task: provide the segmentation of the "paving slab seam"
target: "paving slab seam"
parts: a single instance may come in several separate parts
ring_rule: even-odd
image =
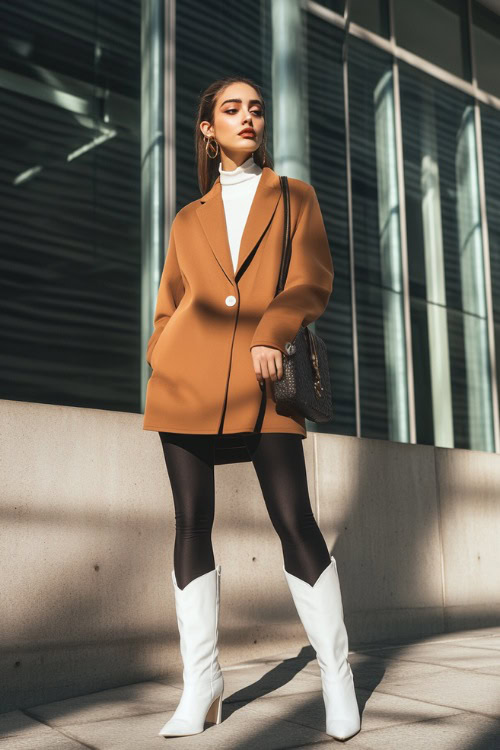
[[[126,718],[137,718],[156,715],[161,716],[168,712],[174,712],[175,707],[163,709],[123,715],[121,716],[110,716],[103,718],[93,718],[87,721],[74,721],[67,724],[47,725],[52,729],[65,729],[78,726],[79,727],[83,727],[89,724],[95,725],[98,724],[111,721],[119,721]]]
[[[305,724],[297,720],[291,718],[279,717],[277,721],[295,725],[300,726],[306,729],[316,731],[323,733],[327,733],[322,730],[316,727],[309,724]],[[286,750],[291,749],[297,746],[291,745],[287,745]],[[243,701],[239,701],[244,706],[249,702]],[[234,702],[229,705],[235,705],[239,702]],[[301,745],[296,747],[301,747],[305,745]],[[285,698],[289,696],[281,696]]]
[[[398,661],[414,664],[428,664],[431,666],[443,667],[442,668],[432,673],[432,677],[437,676],[450,670],[451,669],[466,672],[472,672],[476,673],[476,668],[471,668],[469,669],[438,664],[423,662],[407,661],[402,659]],[[401,681],[401,678],[396,677],[394,678],[386,678],[384,674],[383,682],[387,684],[396,683]],[[319,676],[318,671],[304,669],[300,672],[311,676]],[[357,673],[356,665],[354,665],[353,670],[357,690],[358,684],[356,681],[356,671]],[[418,675],[416,678],[405,677],[406,680],[421,679]],[[490,676],[500,676],[487,672],[483,674]],[[388,662],[384,665],[387,666]]]
[[[431,675],[435,677],[446,672],[458,672],[464,674],[475,671],[472,669],[467,669],[464,667],[445,666],[444,664],[436,664],[431,661],[412,661],[405,659],[400,659],[399,662],[406,664],[424,664],[430,667],[443,667]],[[407,676],[405,681],[410,682],[417,680],[424,679],[421,677],[409,677]],[[497,677],[500,675],[491,674],[488,672],[484,672],[490,677]],[[397,677],[396,680],[391,680],[391,682],[398,682]],[[356,675],[356,670],[353,670],[355,677]]]
[[[397,726],[401,727],[424,723],[428,721],[438,721],[457,715],[457,713],[466,713],[459,710],[459,712],[444,715],[440,717],[431,717],[410,722],[406,722],[370,729],[365,729],[361,728],[360,732],[355,736],[360,742],[368,735],[375,734]],[[330,745],[331,740],[318,740],[320,741],[297,745],[289,745],[286,750],[300,750],[300,748],[309,748],[313,745],[314,746],[329,743]],[[369,745],[359,745],[360,750],[369,750]]]
[[[420,664],[440,667],[444,668],[440,671],[454,670],[452,671],[467,673],[473,671],[474,668],[458,667],[451,664],[449,665],[444,665],[440,663],[435,662],[424,659],[411,659],[403,657],[394,657],[391,662],[398,662],[408,664]],[[437,671],[436,674],[440,674]],[[356,671],[354,667],[354,672]]]
[[[163,680],[159,680],[158,683],[175,689],[179,692],[183,692],[183,686],[177,685]]]
[[[56,726],[54,726],[43,720],[38,717],[30,712],[29,709],[19,709],[24,715],[42,725],[47,727],[58,734],[79,744],[82,748],[86,748],[88,750],[100,750],[99,748],[93,745],[83,742],[79,739],[70,735],[66,732],[61,730]]]
[[[422,680],[432,677],[442,676],[444,673],[449,672],[449,668],[444,668],[434,672],[430,675],[421,675],[413,678],[406,675],[402,677],[386,678],[384,674],[382,678],[372,690],[377,691],[379,686],[383,684],[387,686],[394,686],[402,683],[405,684],[411,681]],[[362,680],[360,677],[356,683],[356,691],[358,688],[366,690],[371,689],[360,683]],[[356,673],[354,669],[355,682],[356,680]]]
[[[395,724],[385,725],[381,727],[370,729],[360,729],[366,735],[374,734],[378,732],[382,732],[395,727],[404,727],[421,724],[428,722],[440,722],[454,716],[461,714],[467,714],[470,712],[457,710],[452,713],[436,716],[429,717],[407,722],[399,722]],[[493,717],[489,716],[485,718],[489,718],[491,722],[497,723],[497,720]]]
[[[332,742],[336,742],[335,747],[338,747],[340,743],[345,744],[345,741],[336,740],[332,737],[329,739],[312,741],[305,744],[295,745],[287,745],[286,749],[280,748],[280,750],[299,750],[302,748],[308,748],[320,746],[326,744],[330,746]],[[366,746],[362,746],[358,745],[359,750],[371,750]]]
[[[449,709],[453,709],[457,713],[461,713],[475,715],[495,721],[500,721],[500,716],[497,716],[476,711],[469,709],[457,709],[446,704],[437,703],[433,701],[425,700],[414,697],[410,697],[382,690],[377,690],[378,693],[388,695],[394,698],[402,698],[414,701],[428,705],[436,706]],[[366,688],[356,686],[356,691],[360,691],[371,693],[374,692]]]
[[[273,719],[273,720],[281,723],[285,723],[290,724],[294,726],[299,726],[308,730],[322,733],[323,734],[327,733],[323,730],[317,728],[317,727],[302,723],[293,719],[280,717],[277,719]],[[297,746],[291,745],[287,745],[286,750],[296,747]],[[331,738],[330,742],[331,741],[335,738]],[[313,740],[313,744],[315,744]]]
[[[424,723],[430,721],[440,721],[465,712],[461,711],[452,713],[437,717],[430,717],[408,722],[398,722],[394,724],[390,724],[371,729],[364,729],[362,726],[359,734],[355,736],[362,742],[364,734],[364,737],[396,727],[404,727]],[[287,746],[287,750],[299,750],[304,747],[310,747],[311,745],[322,744],[325,742],[331,742],[331,740],[318,740],[320,741],[299,745]],[[360,746],[360,750],[368,750],[368,746]],[[493,718],[492,721],[496,721]]]
[[[247,669],[262,666],[281,664],[283,660],[277,659],[271,660],[261,661],[254,663],[249,663],[233,665],[226,667],[221,667],[223,673],[224,672],[235,671],[239,669]]]
[[[409,726],[439,719],[439,720],[462,714],[476,713],[458,709],[455,709],[439,717],[434,716],[423,718],[412,721],[397,721],[377,728],[361,730],[366,734],[382,731],[394,727],[398,727]],[[314,726],[289,718],[280,717],[279,721],[288,723],[300,726],[306,729],[322,732],[323,731]],[[299,745],[288,745],[286,750],[294,750],[303,747],[307,747],[311,744],[319,744],[315,742]],[[486,718],[496,721],[495,717],[487,716]],[[331,742],[333,740],[326,740],[324,741]],[[323,741],[318,741],[323,743]]]
[[[481,670],[488,669],[488,667],[482,666],[483,667],[476,668],[472,668],[465,670],[468,672],[472,672],[475,674],[482,674],[486,675],[490,677],[495,677],[500,678],[500,673],[491,672],[483,671]]]
[[[225,704],[233,706],[239,704],[243,707],[244,706],[253,703],[257,700],[265,699],[269,697],[271,699],[284,699],[292,697],[301,696],[307,697],[308,696],[322,695],[321,685],[317,690],[310,689],[305,691],[295,691],[292,693],[283,694],[279,695],[275,695],[273,690],[246,700],[232,700],[228,697],[223,697],[223,705]]]
[[[479,638],[485,638],[500,639],[500,636],[495,634],[488,635],[463,636],[459,638],[454,638],[434,640],[430,640],[416,639],[418,640],[392,644],[368,646],[364,647],[360,645],[353,649],[352,653],[364,653],[381,650],[396,649],[404,647],[412,646],[448,643],[459,643],[460,641],[471,640],[475,640]]]
[[[298,657],[292,656],[280,658],[260,660],[254,662],[231,665],[225,667],[221,666],[222,672],[229,671],[235,671],[239,669],[246,669],[269,665],[284,664],[282,665],[287,666],[283,663],[287,661],[292,661]],[[356,653],[355,651],[350,651],[348,652],[351,656]],[[314,661],[316,657],[314,657],[309,661]],[[294,668],[293,665],[289,668]]]
[[[63,736],[71,740],[87,750],[102,750],[104,748],[93,745],[91,745],[74,736],[68,732],[58,732]],[[54,727],[51,728],[54,729]]]
[[[468,649],[473,649],[477,650],[486,651],[490,653],[498,653],[500,649],[493,648],[489,648],[485,646],[464,645],[459,643],[458,646]],[[410,644],[410,647],[415,645],[415,652],[424,648],[428,645],[433,645],[437,642],[433,642],[433,644],[428,643],[420,644]],[[399,650],[404,648],[408,648],[408,646],[402,646],[400,647],[390,647],[394,649]],[[398,656],[393,657],[398,659]]]

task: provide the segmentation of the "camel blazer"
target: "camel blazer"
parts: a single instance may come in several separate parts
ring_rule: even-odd
[[[285,344],[293,339],[300,327],[316,320],[326,308],[332,289],[334,272],[330,248],[315,188],[300,179],[289,178],[292,250],[285,289],[275,297],[281,259],[284,214],[279,175],[268,167],[264,167],[251,206],[241,241],[237,266],[234,272],[228,238],[219,176],[206,194],[183,207],[176,215],[171,226],[169,243],[157,297],[153,332],[147,346],[146,359],[153,369],[147,387],[143,430],[205,434],[227,434],[253,431],[261,403],[262,392],[253,367],[251,347],[257,345],[274,347],[285,353]],[[266,406],[261,431],[295,433],[306,437],[305,421],[301,416],[289,417],[277,415],[270,379],[266,379]]]

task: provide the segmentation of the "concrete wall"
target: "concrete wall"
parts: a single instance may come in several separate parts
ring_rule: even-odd
[[[0,442],[1,533],[0,538],[1,602],[0,634],[1,712],[181,671],[171,577],[175,523],[169,482],[158,433],[142,431],[142,415],[10,401],[1,401]],[[382,639],[397,639],[500,623],[500,457],[495,454],[400,444],[386,441],[310,433],[304,444],[311,498],[316,517],[338,565],[350,646]],[[283,576],[281,545],[268,517],[253,466],[249,463],[216,467],[216,516],[213,538],[216,562],[222,565],[220,652],[221,666],[308,644]]]

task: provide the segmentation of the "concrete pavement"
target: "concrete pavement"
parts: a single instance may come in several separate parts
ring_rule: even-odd
[[[220,654],[225,680],[222,724],[208,727],[202,734],[180,738],[160,738],[158,732],[178,704],[182,687],[182,678],[160,679],[125,686],[7,713],[0,714],[0,750],[152,750],[156,748],[238,750],[271,750],[345,745],[352,750],[500,750],[500,626],[430,636],[407,643],[381,643],[351,646],[350,657],[362,719],[362,732],[343,744],[324,733],[325,719],[318,665],[311,647],[307,644],[298,652],[279,653],[270,658],[226,666]]]

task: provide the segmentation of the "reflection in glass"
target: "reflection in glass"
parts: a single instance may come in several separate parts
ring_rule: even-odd
[[[390,56],[353,37],[349,54],[349,85],[354,238],[361,417],[361,436],[382,438],[405,442],[409,441],[408,397],[400,234],[400,217],[397,173],[392,70]]]
[[[193,146],[193,127],[200,94],[203,89],[215,80],[226,75],[241,75],[254,80],[261,87],[266,103],[267,149],[273,156],[272,81],[272,24],[271,3],[232,3],[229,12],[227,3],[214,3],[209,6],[202,0],[183,0],[176,3],[175,22],[176,131],[175,136],[176,171],[176,211],[199,196],[199,190]]]
[[[493,309],[493,319],[495,338],[496,366],[496,372],[500,373],[500,183],[499,179],[500,171],[500,112],[486,105],[481,105],[482,136],[487,218]]]
[[[400,76],[406,204],[417,428],[417,441],[431,443],[444,447],[461,447],[493,451],[493,430],[485,298],[485,286],[472,100],[464,94],[406,65],[400,63]]]
[[[464,336],[469,424],[469,444],[472,449],[483,450],[494,450],[488,350],[483,250],[477,170],[477,161],[473,105],[465,107],[457,135],[456,173],[457,195],[458,246],[462,284],[462,308],[464,312]]]
[[[330,243],[334,267],[333,291],[327,308],[315,326],[316,333],[325,341],[328,351],[335,419],[330,423],[315,426],[315,431],[352,435],[356,435],[356,423],[352,321],[351,276],[349,250],[347,180],[346,169],[346,148],[342,59],[343,31],[311,14],[306,14],[307,34],[307,69],[310,182],[315,187]]]
[[[117,6],[99,1],[74,4],[19,2],[1,4],[0,16],[3,40],[0,50],[0,108],[2,112],[2,163],[0,168],[2,256],[0,291],[2,324],[0,335],[2,398],[25,401],[137,412],[139,407],[140,309],[141,251],[140,238],[140,5],[127,0]]]

